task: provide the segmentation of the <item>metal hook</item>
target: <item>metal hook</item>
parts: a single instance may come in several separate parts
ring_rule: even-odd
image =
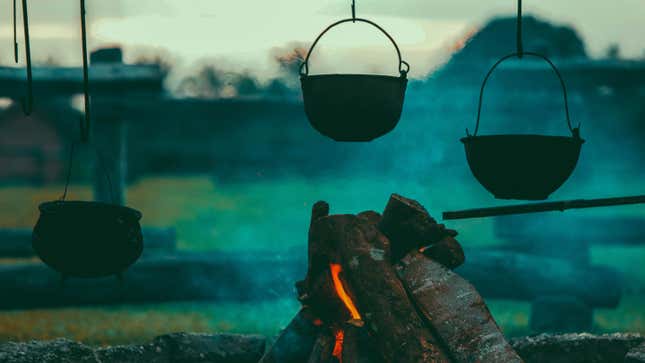
[[[522,58],[524,54],[523,46],[522,25],[522,0],[518,0],[517,15],[517,29],[516,34],[517,40],[516,38],[517,50],[518,58]]]
[[[354,24],[356,20],[355,1],[355,0],[352,0],[351,10],[352,12],[352,17]]]
[[[81,119],[81,141],[85,143],[89,141],[90,129],[91,111],[90,107],[91,107],[89,88],[89,71],[87,51],[87,40],[86,19],[85,0],[80,0],[81,24],[82,47],[83,69],[83,80],[84,102],[84,119]]]
[[[31,58],[30,41],[29,28],[28,11],[27,0],[22,0],[23,20],[25,46],[26,60],[27,84],[27,93],[26,97],[22,99],[22,105],[23,111],[28,117],[31,113],[33,108],[33,86],[32,67]],[[17,56],[17,50],[16,52],[16,58]]]

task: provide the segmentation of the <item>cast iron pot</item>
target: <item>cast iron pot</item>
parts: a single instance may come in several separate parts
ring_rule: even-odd
[[[584,140],[580,138],[578,127],[572,129],[569,114],[567,92],[563,79],[554,64],[544,56],[534,53],[522,53],[522,55],[535,56],[548,62],[560,80],[564,96],[566,121],[573,136],[524,135],[499,135],[477,136],[484,89],[491,74],[498,65],[509,58],[519,56],[519,53],[513,53],[502,58],[491,68],[484,80],[480,94],[477,122],[474,134],[461,139],[464,144],[466,155],[471,171],[480,184],[499,199],[543,200],[563,185],[576,167]]]
[[[118,275],[134,263],[141,255],[143,248],[143,239],[139,221],[143,215],[138,211],[127,207],[98,202],[76,201],[53,201],[43,203],[39,206],[40,217],[33,231],[32,246],[43,262],[64,276],[90,278]]]
[[[380,26],[368,20],[359,18],[340,20],[331,25],[323,31],[313,43],[301,68],[301,82],[305,111],[311,125],[322,134],[338,141],[369,141],[388,133],[395,128],[399,121],[402,111],[407,83],[408,63],[402,60],[400,51],[394,39]],[[309,75],[309,59],[316,45],[323,35],[336,25],[355,21],[367,23],[375,27],[385,34],[395,47],[399,60],[399,76],[348,74]]]

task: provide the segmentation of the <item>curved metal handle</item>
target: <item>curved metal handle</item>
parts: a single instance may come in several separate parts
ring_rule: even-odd
[[[516,52],[503,57],[494,64],[487,74],[483,82],[480,92],[477,117],[476,126],[473,136],[476,136],[479,128],[480,119],[485,87],[494,70],[502,63],[508,59],[515,57],[527,56],[531,56],[539,58],[547,62],[559,79],[563,92],[566,117],[568,127],[574,137],[579,137],[579,132],[580,124],[575,128],[572,127],[570,117],[568,102],[568,96],[565,83],[561,74],[553,62],[546,57],[540,54],[531,52],[521,52],[523,53]],[[471,136],[467,128],[466,130],[467,135]]]
[[[331,29],[341,24],[349,22],[361,22],[369,24],[375,27],[383,33],[391,42],[394,46],[399,60],[399,71],[401,76],[405,76],[409,71],[410,67],[408,63],[402,59],[400,50],[397,44],[390,34],[385,31],[381,26],[369,20],[361,18],[348,18],[336,22],[327,27],[315,40],[310,48],[304,61],[300,67],[300,76],[306,76],[309,72],[309,59],[315,47],[321,38]]]
[[[116,204],[116,202],[112,180],[105,164],[105,159],[97,147],[88,143],[84,143],[87,145],[94,151],[96,157],[96,161],[99,167],[103,173],[108,184],[112,204]],[[74,142],[71,145],[70,149],[69,162],[64,190],[63,194],[59,198],[60,201],[65,201],[67,196],[70,183],[71,179],[72,171],[74,163],[74,157],[77,145],[83,145],[82,140],[80,143]]]

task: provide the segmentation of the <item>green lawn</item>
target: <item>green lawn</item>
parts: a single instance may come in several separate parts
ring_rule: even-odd
[[[243,253],[305,247],[311,204],[320,199],[330,202],[333,213],[354,213],[367,209],[382,210],[391,192],[397,192],[420,200],[436,218],[445,210],[497,204],[474,183],[471,190],[460,185],[460,193],[456,195],[450,182],[430,180],[418,182],[368,178],[337,178],[309,180],[305,178],[263,179],[248,183],[228,184],[213,183],[208,177],[174,178],[145,178],[130,186],[127,192],[128,205],[144,211],[144,226],[173,226],[177,229],[180,249],[189,250],[225,250]],[[214,332],[225,331],[274,335],[284,326],[298,309],[297,301],[290,299],[248,304],[175,303],[131,306],[0,312],[0,340],[22,340],[67,337],[93,344],[111,344],[146,341],[156,335],[176,331]],[[43,188],[23,187],[0,187],[0,228],[32,227],[37,218],[37,206],[39,202],[58,198],[62,189],[61,184]],[[633,331],[645,333],[645,296],[633,294],[624,297],[617,310],[597,310],[594,319],[596,332]],[[645,248],[593,247],[592,256],[593,262],[614,266],[625,273],[631,291],[643,291],[645,272],[641,262],[645,259]],[[488,301],[495,318],[509,336],[528,334],[529,304],[505,301]],[[450,222],[449,227],[459,229],[461,239],[468,247],[498,244],[490,219]],[[579,213],[617,213],[645,215],[643,208],[626,207],[622,208]],[[91,196],[88,186],[73,186],[71,198],[87,199]]]

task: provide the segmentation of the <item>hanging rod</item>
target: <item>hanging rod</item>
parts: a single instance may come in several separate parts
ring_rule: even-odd
[[[86,17],[86,13],[85,0],[80,0],[81,31],[82,47],[83,80],[84,102],[84,117],[81,121],[80,127],[81,131],[81,138],[82,142],[88,142],[90,135],[91,111],[91,102],[89,88],[89,68],[88,61],[87,40]]]
[[[523,45],[523,40],[522,17],[522,0],[518,0],[517,13],[517,20],[516,37],[517,53],[519,58],[522,58],[524,52]]]
[[[645,204],[645,195],[639,195],[635,196],[631,196],[611,198],[589,199],[582,199],[563,201],[524,204],[509,206],[472,209],[457,211],[449,211],[443,212],[443,220],[450,220],[480,218],[508,215],[535,213],[553,211],[563,211],[571,209],[577,209],[638,204]]]
[[[355,23],[356,15],[356,11],[355,0],[352,0],[351,9],[352,14],[352,18],[354,21]]]
[[[30,43],[29,26],[28,7],[27,0],[22,0],[23,24],[24,33],[25,51],[26,62],[27,82],[27,92],[26,97],[22,99],[22,103],[23,113],[28,116],[32,113],[33,107],[33,80],[32,69],[31,50]],[[17,50],[15,54],[17,56]]]

